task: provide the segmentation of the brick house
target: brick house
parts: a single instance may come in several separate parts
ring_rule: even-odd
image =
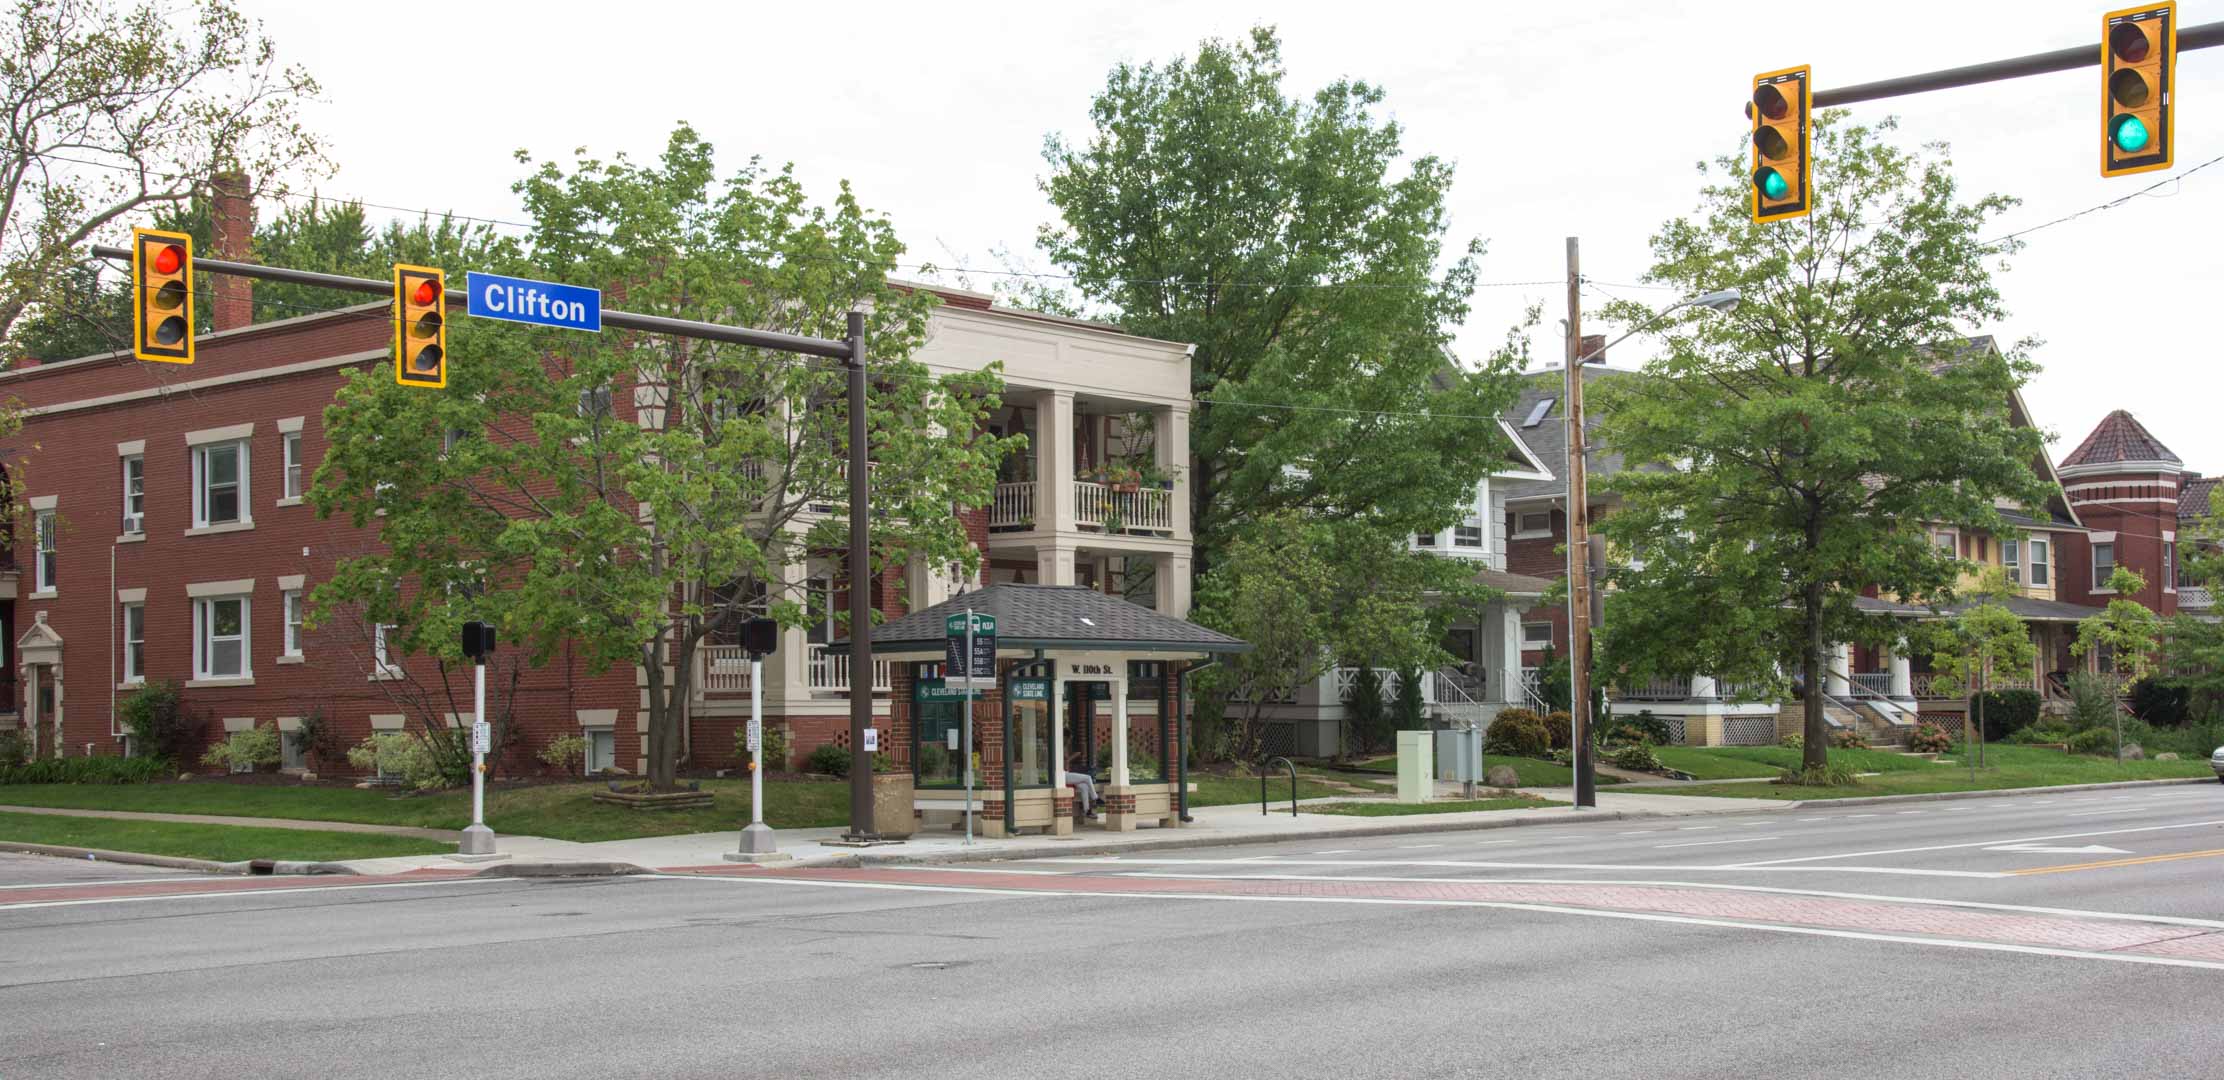
[[[0,728],[24,728],[41,756],[127,753],[116,704],[148,680],[175,681],[211,740],[258,723],[297,733],[305,716],[322,715],[349,746],[375,731],[469,721],[443,704],[450,681],[469,710],[469,672],[443,674],[432,660],[389,653],[382,630],[338,614],[313,630],[302,625],[305,598],[342,558],[373,549],[377,530],[319,518],[303,497],[326,448],[323,413],[348,370],[389,366],[390,325],[383,302],[254,325],[249,281],[218,276],[213,325],[191,367],[141,363],[125,351],[0,371],[0,393],[21,403],[25,426],[0,449],[0,464],[17,483],[28,530],[0,584],[0,643],[8,644]],[[1055,418],[1071,436],[1037,443],[1047,469],[1039,499],[1032,476],[1024,483],[1031,515],[1017,524],[998,507],[961,512],[993,568],[1022,567],[1043,582],[1124,589],[1129,599],[1181,618],[1189,605],[1188,461],[1189,349],[1096,324],[995,307],[983,294],[933,288],[942,300],[917,358],[939,373],[1005,364],[1008,408]],[[546,771],[533,755],[559,735],[588,739],[587,770],[645,768],[646,673],[626,665],[592,675],[567,652],[518,676],[511,713],[517,734],[498,765],[505,772]],[[797,759],[825,741],[846,743],[852,677],[832,625],[790,630],[766,665],[766,725],[787,730]],[[734,730],[747,719],[750,685],[738,643],[703,649],[684,727],[683,769],[733,765]],[[1142,493],[1073,479],[1072,445],[1091,436],[1142,444],[1146,431],[1160,484]],[[920,567],[893,567],[874,584],[876,607],[891,616],[944,599],[959,583]],[[219,196],[216,256],[249,231],[251,206]],[[286,738],[286,767],[350,772],[345,761],[305,761],[296,739]],[[865,689],[885,717],[894,684],[883,661]],[[796,570],[835,589],[842,568],[815,561]],[[614,393],[611,407],[621,422],[640,422],[632,394]]]

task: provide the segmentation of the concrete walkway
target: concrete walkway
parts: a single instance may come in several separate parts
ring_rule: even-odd
[[[0,812],[188,824],[200,824],[401,836],[455,843],[461,836],[457,831],[391,825],[236,816],[99,810],[94,809],[0,805]]]

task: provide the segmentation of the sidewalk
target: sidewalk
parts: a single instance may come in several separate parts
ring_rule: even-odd
[[[1301,801],[1295,817],[1284,800],[1277,811],[1262,816],[1256,804],[1192,809],[1193,823],[1177,829],[1146,828],[1124,834],[1087,827],[1068,837],[1028,836],[993,840],[976,837],[969,846],[960,832],[939,830],[920,833],[901,843],[862,848],[836,846],[840,828],[782,830],[777,834],[781,852],[793,858],[773,865],[790,866],[969,862],[1294,841],[1331,841],[1342,838],[1488,829],[1531,825],[1777,811],[1787,806],[1744,799],[1601,792],[1595,809],[1566,806],[1511,810],[1376,817],[1303,813],[1305,803],[1369,801],[1342,797]],[[564,865],[623,864],[647,870],[734,868],[723,856],[738,849],[738,825],[729,831],[588,843],[519,836],[497,837],[497,852],[510,858],[492,864],[560,870]],[[460,861],[445,855],[351,861],[340,865],[357,874],[390,874],[430,868],[455,869]],[[1565,802],[1572,801],[1572,788],[1523,789],[1525,793]],[[1442,784],[1439,795],[1456,795],[1457,784]]]

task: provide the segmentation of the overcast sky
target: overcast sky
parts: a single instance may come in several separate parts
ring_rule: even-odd
[[[1738,148],[1745,130],[1740,109],[1753,73],[1809,62],[1823,88],[2099,41],[2103,1],[2036,0],[1753,4],[1616,0],[1586,3],[1071,2],[1031,5],[735,3],[484,3],[437,5],[406,21],[396,8],[243,0],[291,59],[307,65],[326,90],[310,121],[331,139],[338,173],[323,190],[374,202],[517,220],[515,149],[566,160],[575,147],[653,156],[676,121],[693,122],[734,166],[751,155],[793,163],[816,196],[848,178],[866,204],[892,217],[916,261],[997,269],[990,251],[1004,246],[1048,272],[1032,241],[1052,211],[1037,189],[1045,133],[1085,133],[1089,101],[1113,63],[1167,59],[1267,20],[1280,27],[1293,93],[1348,75],[1381,84],[1410,153],[1434,153],[1459,164],[1451,201],[1453,237],[1487,240],[1486,283],[1561,279],[1566,236],[1582,237],[1585,276],[1624,296],[1666,296],[1612,287],[1641,280],[1650,234],[1696,204],[1696,161]],[[2025,394],[2059,461],[2109,409],[2128,408],[2196,470],[2224,472],[2223,351],[2195,319],[2224,297],[2224,163],[2117,208],[2039,231],[2001,279],[2011,318],[1982,332],[2043,338],[2043,373]],[[2106,181],[2098,175],[2098,68],[1855,106],[1861,120],[1899,115],[1903,143],[1948,140],[1965,190],[2021,197],[1999,231],[2025,228],[2132,193],[2224,152],[2224,50],[2185,53],[2175,171]],[[1545,303],[1547,328],[1563,314],[1564,287],[1516,284],[1481,289],[1460,345],[1477,356],[1494,346],[1528,303]],[[2181,0],[2183,25],[2224,20],[2224,0]],[[428,125],[417,89],[428,82],[446,97],[446,123]],[[2156,238],[2149,264],[2127,258],[2140,236]],[[1623,349],[1612,362],[1633,367],[1644,353]]]

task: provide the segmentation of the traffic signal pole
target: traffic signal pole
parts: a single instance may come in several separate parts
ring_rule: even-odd
[[[844,341],[620,311],[603,311],[601,319],[604,326],[842,360],[848,369],[848,407],[850,411],[849,486],[849,562],[851,590],[851,823],[846,838],[863,841],[879,840],[872,826],[873,779],[870,753],[864,750],[864,734],[872,722],[871,582],[867,401],[868,387],[863,313],[849,312]],[[221,260],[193,259],[193,269],[217,275],[231,275],[389,297],[394,296],[395,282]],[[109,245],[93,245],[92,256],[129,262],[135,257],[131,249]],[[466,290],[446,289],[446,300],[469,305]]]
[[[1813,92],[1813,105],[1818,109],[2101,65],[2101,51],[2089,43],[2053,51],[1923,73],[1833,89],[1819,89]],[[2180,28],[2177,32],[2177,48],[2179,52],[2224,45],[2224,21]]]

